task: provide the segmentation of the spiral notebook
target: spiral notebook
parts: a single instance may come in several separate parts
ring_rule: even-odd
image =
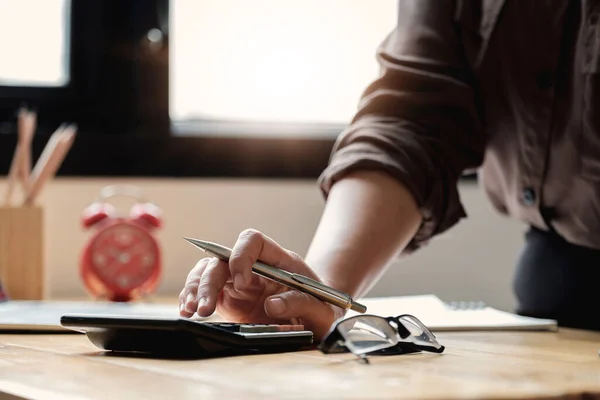
[[[385,316],[396,316],[402,314],[412,314],[424,323],[431,331],[496,331],[509,330],[554,331],[558,330],[557,321],[550,319],[541,319],[522,316],[493,308],[483,304],[464,307],[446,303],[436,296],[437,295],[424,295],[393,297],[365,298],[363,302],[367,307],[367,313]],[[356,315],[354,311],[349,315]]]

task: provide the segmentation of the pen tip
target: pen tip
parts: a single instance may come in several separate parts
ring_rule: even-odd
[[[204,242],[200,240],[188,237],[184,237],[184,241],[185,240],[190,243],[199,248],[204,249],[205,247],[205,242]]]

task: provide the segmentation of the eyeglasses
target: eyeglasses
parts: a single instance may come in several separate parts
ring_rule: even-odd
[[[405,314],[394,317],[384,317],[366,314],[368,315],[358,315],[336,321],[318,348],[325,354],[340,353],[349,351],[358,356],[364,361],[368,363],[367,354],[377,354],[384,355],[412,353],[422,351],[441,353],[446,349],[437,340],[434,334],[419,320],[413,315]]]

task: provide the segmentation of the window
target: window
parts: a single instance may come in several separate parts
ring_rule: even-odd
[[[0,86],[30,86],[51,87],[64,86],[69,78],[69,23],[70,1],[66,0],[0,0],[0,48],[2,52],[2,60],[0,64]]]
[[[243,136],[278,136],[288,134],[299,136],[335,136],[353,116],[361,93],[377,75],[379,67],[375,58],[376,47],[394,27],[396,0],[285,0],[172,0],[170,16],[170,116],[178,133],[209,134]]]
[[[36,109],[41,116],[35,142],[35,148],[47,140],[48,130],[57,127],[61,120],[73,120],[73,109],[71,105],[72,55],[71,13],[74,0],[0,0],[0,49],[2,56],[0,63],[0,168],[5,174],[12,158],[16,140],[16,116],[18,108],[24,105]]]
[[[38,125],[31,156],[37,159],[52,132],[63,122],[75,122],[79,128],[77,138],[58,175],[83,176],[122,176],[315,178],[327,164],[334,139],[353,116],[362,92],[377,75],[376,48],[395,26],[396,0],[65,0],[0,0],[0,49],[4,57],[0,65],[0,169],[6,174],[16,142],[16,111],[23,103],[38,110]]]

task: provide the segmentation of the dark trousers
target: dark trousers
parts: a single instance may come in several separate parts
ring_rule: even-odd
[[[560,326],[596,330],[600,330],[600,251],[570,244],[555,233],[542,231],[532,227],[525,235],[525,245],[518,260],[514,282],[514,290],[517,298],[518,306],[516,311],[518,314],[536,317],[557,319]]]

